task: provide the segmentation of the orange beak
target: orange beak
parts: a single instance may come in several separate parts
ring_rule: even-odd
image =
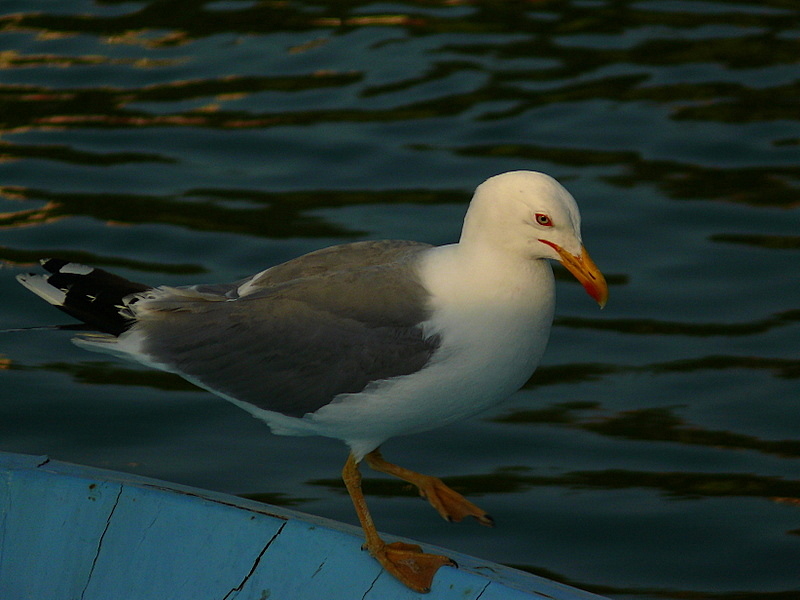
[[[556,244],[546,240],[538,240],[552,247],[560,255],[560,261],[573,275],[583,286],[588,294],[595,299],[601,308],[605,307],[608,297],[608,287],[604,277],[592,260],[585,248],[582,247],[580,255],[576,256],[565,250]]]

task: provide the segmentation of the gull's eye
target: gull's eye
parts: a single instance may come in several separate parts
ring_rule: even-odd
[[[549,227],[553,226],[553,222],[549,216],[543,213],[536,213],[535,216],[536,223],[542,226]]]

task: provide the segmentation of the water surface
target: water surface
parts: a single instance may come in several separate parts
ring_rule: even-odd
[[[9,1],[0,10],[0,330],[0,449],[116,469],[263,499],[351,523],[356,519],[338,477],[346,450],[333,440],[276,437],[242,411],[173,377],[77,350],[64,330],[9,330],[70,322],[13,281],[40,257],[56,255],[108,268],[139,281],[177,285],[232,280],[320,247],[359,239],[408,238],[439,244],[455,241],[471,190],[488,176],[511,169],[540,169],[560,179],[582,208],[584,241],[611,284],[611,299],[602,313],[564,271],[559,271],[557,320],[543,366],[510,402],[482,418],[385,444],[386,456],[406,466],[442,476],[496,517],[496,530],[444,523],[403,485],[369,474],[365,485],[378,528],[554,577],[615,598],[784,599],[800,597],[800,214],[800,12],[795,2],[549,0],[526,2],[431,1],[361,2],[150,1]]]

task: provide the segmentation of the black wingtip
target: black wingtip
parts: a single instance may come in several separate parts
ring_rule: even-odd
[[[116,335],[120,334],[130,327],[131,323],[130,317],[121,313],[120,309],[126,297],[148,290],[150,286],[128,280],[100,269],[58,258],[44,258],[39,261],[47,275],[22,275],[17,278],[21,283],[54,306],[98,330]]]

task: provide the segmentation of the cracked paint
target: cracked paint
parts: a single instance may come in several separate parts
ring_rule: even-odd
[[[105,536],[110,526],[114,513],[116,510],[118,505],[124,488],[120,485],[116,498],[107,518],[105,526],[98,542],[96,552],[92,562],[86,582],[80,596],[81,600],[83,600],[85,594],[91,581],[101,550]]]
[[[322,561],[317,568],[311,576],[311,580],[312,579],[318,575],[326,564],[326,561]]]
[[[477,596],[476,595],[475,600],[480,600],[480,599],[491,583],[492,582],[488,582],[481,590]]]
[[[366,600],[368,596],[383,573],[381,570],[375,578],[362,596],[361,600]]]
[[[281,534],[287,523],[283,523],[278,530],[267,543],[257,556],[249,571],[243,579],[237,586],[233,588],[224,596],[222,600],[226,600],[239,592],[243,589],[247,582],[256,570],[262,558],[272,544]],[[264,598],[269,598],[269,590],[264,590],[261,597]]]

